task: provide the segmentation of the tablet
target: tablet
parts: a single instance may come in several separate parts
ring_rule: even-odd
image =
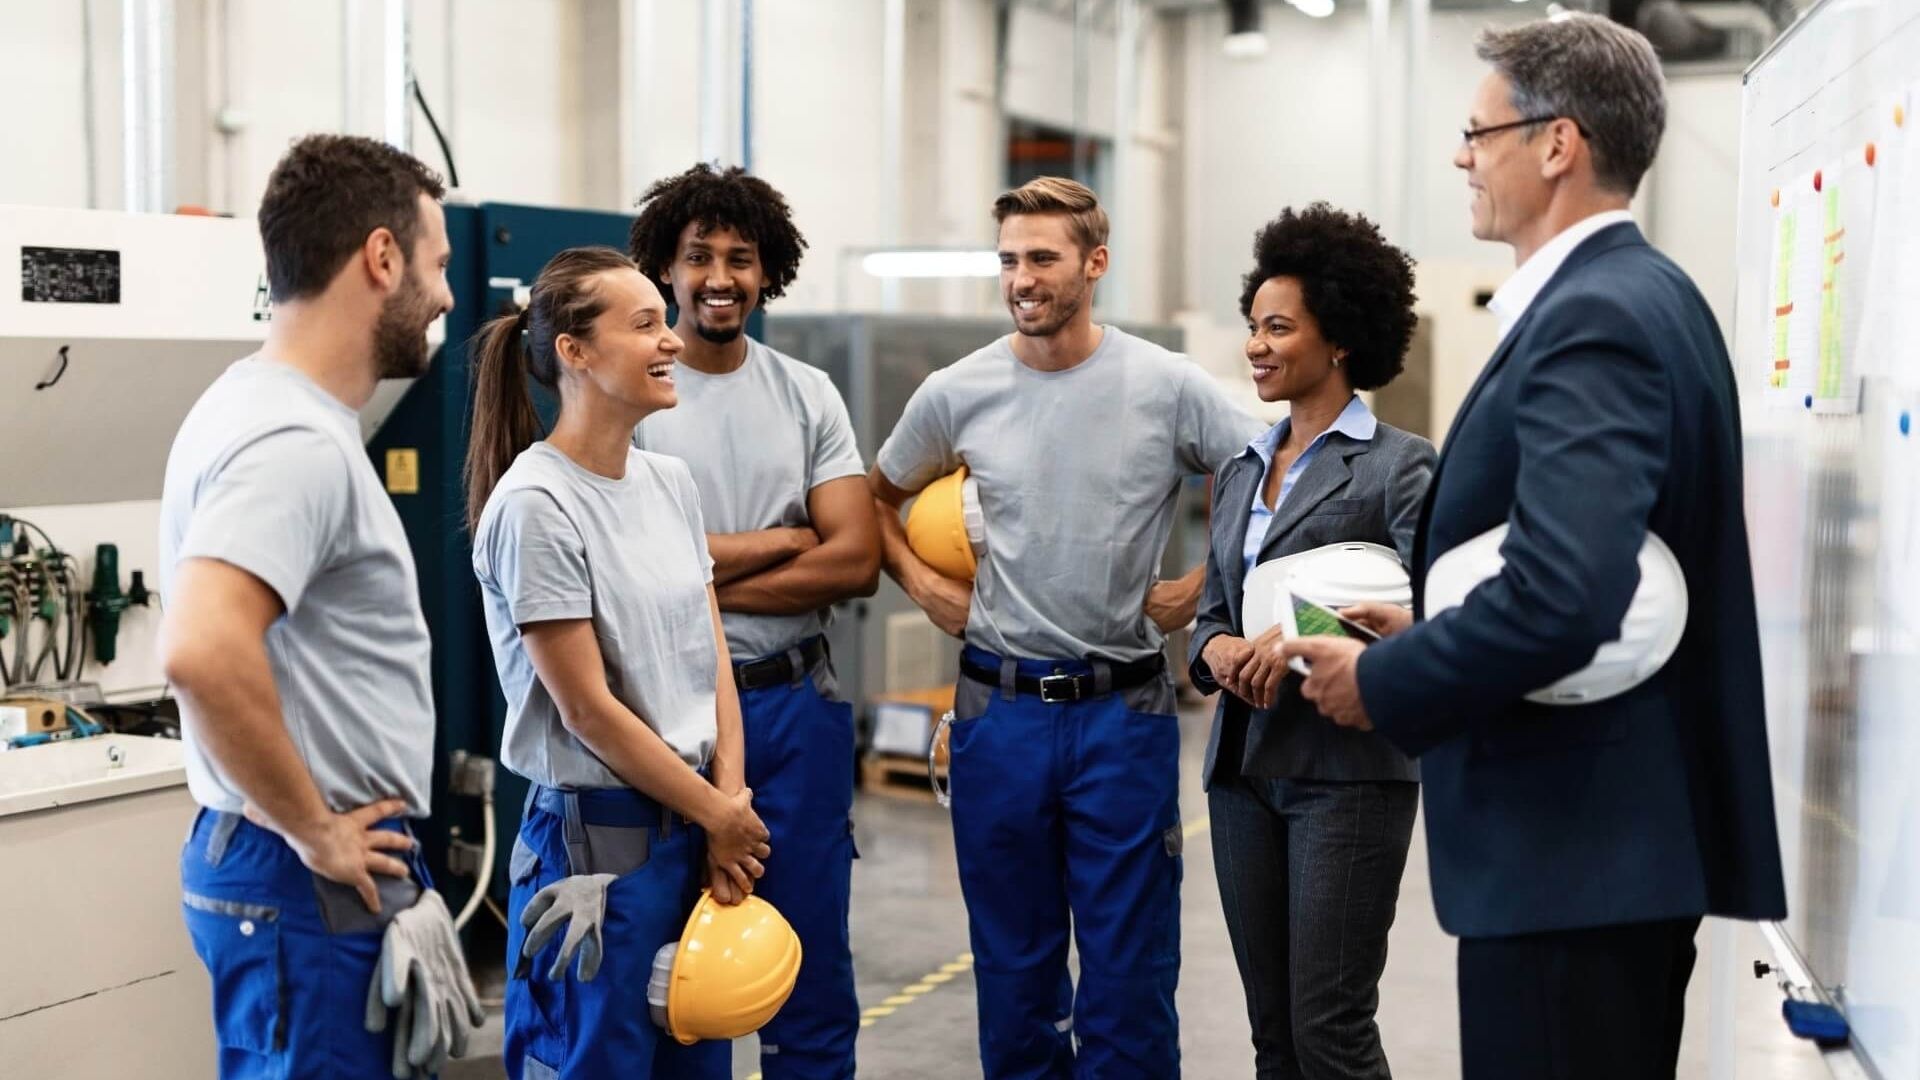
[[[1336,610],[1284,591],[1280,595],[1281,603],[1276,605],[1286,637],[1321,636],[1347,637],[1368,644],[1380,640],[1379,635],[1366,627],[1340,615]],[[1297,657],[1289,661],[1290,669],[1302,675],[1309,674],[1310,668],[1304,659]]]

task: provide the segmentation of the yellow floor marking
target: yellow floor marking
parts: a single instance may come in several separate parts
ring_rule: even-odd
[[[1209,816],[1203,816],[1184,826],[1183,833],[1184,837],[1190,838],[1208,830],[1210,823]]]
[[[894,1014],[898,1009],[909,1005],[954,979],[959,974],[971,971],[973,964],[972,953],[962,954],[953,961],[941,965],[939,970],[925,975],[905,987],[898,993],[887,998],[879,1005],[869,1007],[862,1011],[861,1028],[872,1027],[880,1019]]]

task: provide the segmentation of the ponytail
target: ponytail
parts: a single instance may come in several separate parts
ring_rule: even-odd
[[[469,532],[476,528],[488,498],[513,460],[543,435],[527,384],[530,368],[525,329],[528,319],[525,308],[517,314],[503,314],[485,324],[473,345],[474,408],[465,467],[467,501],[466,521]]]
[[[472,344],[473,412],[465,470],[467,496],[466,519],[469,532],[476,528],[490,495],[516,457],[544,435],[527,384],[528,377],[556,391],[561,367],[554,343],[563,334],[590,341],[594,322],[606,306],[596,285],[598,274],[636,267],[630,258],[611,247],[579,247],[561,251],[545,266],[533,285],[528,306],[515,314],[504,314],[486,323]]]

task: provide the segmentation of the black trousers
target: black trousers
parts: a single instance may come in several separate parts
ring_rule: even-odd
[[[1687,919],[1499,938],[1462,938],[1457,955],[1463,1080],[1670,1080],[1674,1078],[1684,1017],[1685,992],[1696,957],[1694,939],[1700,919]]]
[[[1215,865],[1228,931],[1245,990],[1254,1046],[1257,1080],[1391,1080],[1375,1019],[1378,990],[1419,800],[1416,782],[1326,782],[1218,776],[1209,791]]]

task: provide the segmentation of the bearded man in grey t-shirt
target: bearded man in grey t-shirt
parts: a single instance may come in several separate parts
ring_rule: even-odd
[[[170,449],[161,502],[162,653],[166,674],[179,696],[189,787],[201,808],[181,859],[184,918],[211,977],[221,1076],[378,1079],[409,1066],[428,1073],[465,1046],[467,1029],[483,1020],[444,904],[432,890],[408,822],[428,816],[436,723],[428,674],[430,646],[406,534],[364,448],[357,417],[381,378],[420,377],[429,363],[427,328],[454,303],[445,275],[450,251],[438,178],[412,157],[371,139],[317,134],[298,141],[274,168],[258,213],[273,312],[261,352],[233,364],[194,404]],[[386,981],[407,996],[368,997],[383,952],[400,939],[434,947]]]
[[[1177,800],[1179,733],[1161,635],[1193,618],[1202,572],[1156,581],[1180,483],[1186,476],[1210,474],[1261,430],[1203,370],[1180,355],[1091,319],[1094,286],[1108,268],[1107,219],[1091,190],[1070,180],[1043,177],[995,201],[1002,289],[1016,332],[931,375],[911,398],[868,477],[880,507],[887,570],[943,630],[965,639],[950,745],[955,847],[975,960],[982,1064],[986,1077],[1174,1077],[1180,1072],[1174,994],[1179,962],[1178,896],[1182,839]],[[971,584],[941,576],[911,549],[897,511],[906,498],[963,465],[976,485],[986,540]],[[1066,965],[1070,930],[1079,943],[1080,979],[1075,988]]]

